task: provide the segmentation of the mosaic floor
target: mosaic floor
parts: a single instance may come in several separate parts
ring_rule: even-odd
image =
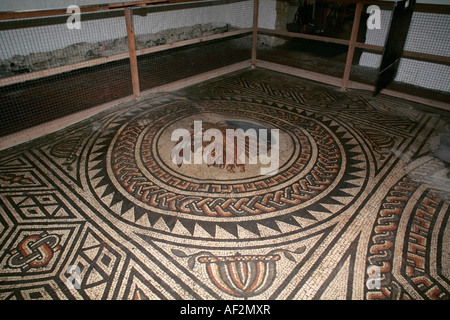
[[[219,300],[223,299],[298,300],[448,299],[450,295],[450,184],[445,147],[448,140],[450,114],[425,109],[413,103],[363,92],[341,92],[334,88],[281,74],[258,69],[238,72],[172,93],[156,94],[111,109],[61,131],[0,153],[0,296],[1,300],[18,299],[166,299]],[[257,149],[251,149],[250,137],[242,147],[219,140],[217,134],[227,132],[255,133]],[[232,147],[237,151],[223,165],[206,162]],[[199,155],[200,162],[188,162]]]

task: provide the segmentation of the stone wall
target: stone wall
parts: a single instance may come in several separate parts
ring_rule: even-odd
[[[289,21],[290,11],[290,5],[288,0],[276,0],[276,11],[275,24],[274,29],[276,30],[287,31],[287,24],[292,21]],[[258,35],[258,42],[260,45],[264,45],[272,47],[283,45],[286,41],[285,39],[278,37],[271,36],[265,35]],[[261,3],[262,7],[265,3]]]
[[[94,43],[83,42],[70,45],[64,48],[47,52],[33,53],[26,55],[16,55],[9,59],[0,60],[0,78],[4,78],[20,74],[33,72],[72,64],[102,57],[105,57],[128,52],[128,41],[126,37],[116,39],[102,41]],[[204,24],[197,24],[193,26],[176,28],[164,30],[155,34],[145,34],[136,36],[136,46],[138,50],[165,44],[169,44],[181,41],[237,30],[238,28],[225,23],[208,23]]]

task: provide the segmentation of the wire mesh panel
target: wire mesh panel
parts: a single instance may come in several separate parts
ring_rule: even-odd
[[[347,1],[315,0],[296,0],[287,2],[283,5],[278,0],[277,9],[277,22],[275,26],[276,30],[287,30],[292,32],[296,32],[304,34],[312,34],[326,37],[349,40],[350,38],[355,8],[355,4]]]
[[[251,49],[249,44],[252,38],[240,36],[218,40],[214,40],[203,43],[190,45],[140,56],[138,58],[140,85],[141,90],[145,90],[184,79],[221,68],[229,66],[235,63],[242,62],[250,59],[251,53]]]
[[[331,0],[299,0],[295,1],[271,0],[260,0],[258,27],[258,47],[257,56],[260,60],[297,68],[342,79],[345,84],[350,70],[350,80],[368,84],[375,85],[381,58],[390,24],[394,2]],[[450,35],[447,30],[450,24],[449,6],[416,5],[402,58],[394,81],[389,89],[421,95],[423,97],[449,101],[450,55]],[[358,3],[362,4],[361,16],[355,19]],[[349,50],[354,40],[356,44],[355,50]],[[353,28],[356,21],[360,27]]]
[[[133,10],[134,21],[136,32],[136,44],[138,56],[138,66],[141,91],[193,76],[250,59],[251,55],[251,42],[250,29],[253,24],[253,1],[217,1],[202,3],[190,3],[181,5],[140,8]]]
[[[330,43],[325,43],[315,40],[280,37],[281,36],[270,36],[271,41],[287,42],[282,46],[276,47],[267,46],[265,40],[260,40],[260,45],[258,51],[258,59],[304,70],[336,77],[342,77],[344,71],[347,51],[348,46]]]
[[[31,72],[75,63],[93,59],[128,52],[126,41],[122,42],[115,40],[127,37],[122,10],[115,11],[96,13],[88,13],[80,15],[80,29],[71,28],[70,15],[14,21],[5,21],[0,24],[2,46],[0,48],[0,57],[3,67],[7,67],[9,74],[2,73],[1,76],[13,75],[20,71]],[[7,62],[15,65],[8,68]]]
[[[262,33],[258,37],[258,58],[263,60],[337,77],[343,77],[349,42],[353,24],[356,4],[347,2],[310,0],[289,1],[261,0],[258,25]]]
[[[134,9],[134,21],[136,33],[136,38],[137,48],[140,49],[208,36],[236,30],[251,28],[253,24],[253,1],[245,0],[235,0],[233,1],[218,1],[185,3],[180,5],[165,5]]]
[[[441,57],[450,57],[450,35],[448,31],[450,24],[450,15],[445,13],[433,12],[428,12],[418,7],[413,14],[404,49],[405,51],[403,58],[400,61],[395,80],[391,87],[413,92],[418,88],[421,92],[429,97],[433,97],[433,93],[425,91],[436,91],[440,95],[445,92],[450,93],[450,65],[428,60],[426,55],[431,55]],[[354,61],[355,67],[350,78],[356,80],[373,83],[373,74],[378,70],[381,60],[381,52],[376,52],[364,51],[358,60]],[[366,35],[365,40],[366,44],[384,47],[392,18],[393,4],[389,6],[381,6],[379,18],[380,24],[378,28],[367,29],[365,24],[362,26]],[[372,75],[362,80],[360,74],[361,70],[366,70],[367,73]],[[408,52],[417,53],[415,58],[408,56]]]
[[[71,15],[0,22],[0,29],[0,104],[1,111],[0,135],[6,135],[87,109],[132,94],[127,42],[123,40],[126,35],[125,21],[123,10],[116,11],[81,14],[80,29],[68,27],[68,19]]]

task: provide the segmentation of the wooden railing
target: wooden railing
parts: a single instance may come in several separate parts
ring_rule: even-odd
[[[377,53],[382,53],[385,47],[358,42],[357,37],[360,26],[362,11],[364,5],[377,5],[392,11],[394,2],[390,2],[373,0],[324,0],[330,2],[336,2],[348,4],[356,4],[355,12],[350,39],[342,39],[303,33],[291,32],[283,30],[275,30],[262,28],[258,28],[257,33],[262,33],[268,35],[306,39],[349,46],[343,75],[341,79],[332,76],[314,73],[310,71],[297,69],[284,66],[280,66],[270,62],[256,60],[255,64],[265,67],[292,74],[297,76],[310,78],[316,81],[321,81],[335,86],[339,86],[343,91],[352,88],[374,91],[374,86],[356,82],[350,80],[350,77],[354,54],[356,48],[363,49]],[[450,102],[436,101],[432,99],[419,97],[411,94],[384,89],[383,93],[394,96],[445,109],[450,111]],[[404,50],[403,57],[441,64],[450,65],[450,57]],[[431,13],[450,14],[450,5],[434,5],[430,4],[416,3],[415,8],[416,11]],[[258,6],[259,1],[255,0],[255,7]],[[255,46],[252,50],[257,50]]]
[[[137,62],[137,56],[216,39],[231,37],[238,35],[253,34],[251,57],[249,61],[252,66],[268,66],[266,62],[257,60],[257,34],[266,34],[270,35],[306,39],[339,44],[348,46],[348,49],[344,72],[342,78],[329,80],[329,75],[321,77],[336,86],[339,81],[339,85],[342,90],[350,88],[360,88],[372,90],[372,86],[351,81],[350,76],[355,49],[359,48],[379,53],[383,52],[383,47],[359,42],[357,40],[363,6],[369,4],[373,4],[381,6],[392,6],[392,2],[364,0],[340,0],[339,2],[356,4],[356,7],[350,39],[341,39],[287,31],[258,28],[258,16],[260,1],[254,0],[253,17],[253,26],[250,28],[201,37],[139,50],[136,49],[133,16],[133,9],[159,5],[179,4],[189,2],[199,2],[203,0],[150,0],[146,1],[135,1],[80,7],[81,13],[86,13],[113,10],[124,10],[129,51],[125,53],[95,59],[64,66],[13,76],[0,80],[0,86],[4,86],[17,83],[41,78],[61,73],[129,58],[131,69],[134,96],[137,98],[141,95]],[[65,9],[56,9],[52,10],[44,10],[17,12],[0,12],[0,21],[55,16],[68,15]],[[410,51],[405,51],[402,55],[406,58],[417,59],[441,64],[450,65],[450,57]],[[416,9],[425,12],[450,14],[450,5],[431,5],[418,3]],[[436,102],[402,93],[401,97],[440,107],[449,108],[446,103]],[[385,93],[393,95],[400,95],[389,90]],[[292,73],[300,76],[303,74],[294,70]],[[279,66],[279,70],[288,70],[282,66]],[[320,80],[320,76],[315,75],[315,80]]]
[[[151,0],[147,1],[139,1],[125,2],[101,5],[96,5],[80,7],[80,13],[92,13],[101,11],[124,10],[128,44],[128,52],[94,59],[44,70],[8,77],[0,80],[0,87],[37,79],[72,71],[88,67],[91,67],[129,58],[130,62],[133,91],[135,97],[139,98],[141,94],[139,82],[139,77],[137,61],[137,57],[143,55],[162,51],[208,41],[248,34],[253,32],[257,32],[257,25],[252,28],[231,31],[218,34],[210,35],[153,47],[137,50],[135,39],[135,29],[133,15],[133,8],[141,8],[158,5],[170,5],[186,3],[205,2],[202,0]],[[8,21],[20,19],[40,18],[69,15],[66,9],[55,9],[51,10],[44,10],[17,12],[0,12],[0,21]]]

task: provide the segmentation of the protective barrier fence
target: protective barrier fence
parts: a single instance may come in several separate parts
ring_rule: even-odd
[[[76,11],[54,10],[0,13],[0,136],[4,140],[15,134],[67,117],[83,117],[123,101],[131,100],[154,91],[170,90],[226,73],[254,66],[284,72],[334,85],[344,90],[355,88],[372,90],[389,26],[393,3],[378,1],[335,1],[317,0],[283,1],[279,0],[159,1],[153,0],[94,6],[81,7],[79,16]],[[450,36],[447,29],[450,24],[450,6],[416,4],[413,18],[404,53],[395,82],[383,92],[439,107],[448,108],[450,89]]]

